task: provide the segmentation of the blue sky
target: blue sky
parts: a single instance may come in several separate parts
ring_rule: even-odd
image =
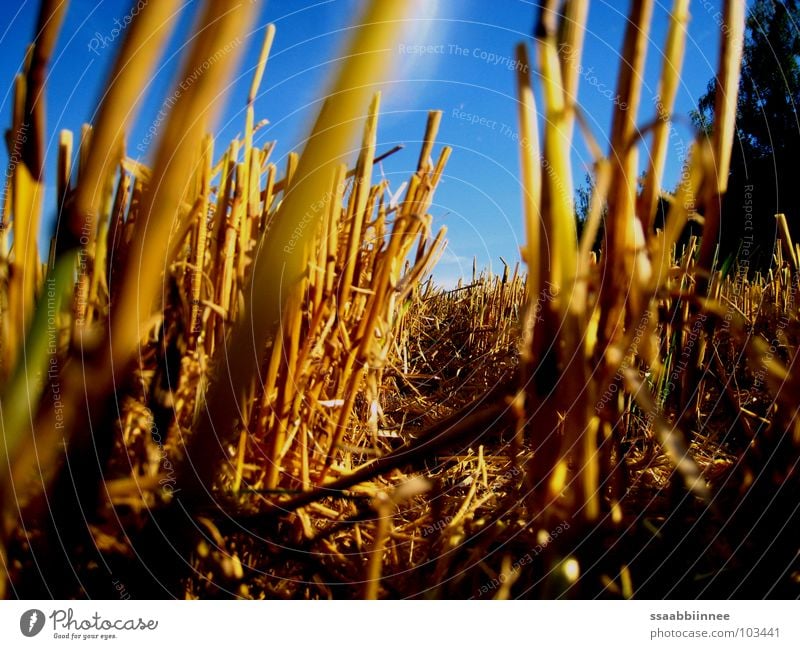
[[[500,255],[513,264],[518,260],[522,234],[515,96],[514,47],[520,40],[531,44],[530,34],[536,13],[536,4],[522,0],[422,0],[422,14],[407,26],[400,47],[394,49],[393,79],[384,85],[378,152],[401,142],[407,148],[384,162],[381,170],[396,189],[414,170],[429,108],[444,111],[438,143],[455,149],[431,210],[436,223],[448,226],[449,246],[435,275],[448,285],[460,274],[470,275],[473,255],[481,267],[501,268]],[[281,163],[288,152],[299,148],[360,4],[357,0],[267,0],[252,33],[243,38],[245,51],[216,132],[223,143],[243,130],[244,105],[265,25],[274,22],[278,31],[256,108],[256,119],[268,118],[271,123],[257,134],[258,144],[277,139],[276,160]],[[54,178],[58,132],[66,127],[78,135],[81,123],[90,121],[121,38],[112,39],[116,19],[123,22],[132,4],[123,0],[72,0],[51,67],[47,94],[48,179]],[[613,104],[628,2],[593,0],[589,17],[579,101],[601,146],[606,150]],[[693,0],[683,81],[677,101],[677,115],[688,116],[716,70],[721,2]],[[38,2],[5,3],[0,22],[0,121],[10,125],[13,75],[20,69],[26,46],[33,34]],[[199,2],[187,1],[162,66],[145,90],[144,106],[128,141],[129,156],[138,157],[137,144],[143,142],[165,98],[170,95]],[[671,3],[656,1],[639,122],[643,124],[655,117],[654,100]],[[670,188],[678,177],[681,151],[693,139],[687,116],[677,121],[670,147],[666,185]],[[573,154],[576,183],[580,183],[590,160],[578,134]],[[48,184],[47,219],[52,222],[54,209],[52,184]],[[413,46],[432,46],[421,55]],[[6,165],[7,153],[3,146],[0,163]]]

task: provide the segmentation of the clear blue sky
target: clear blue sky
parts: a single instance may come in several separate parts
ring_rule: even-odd
[[[513,264],[517,259],[522,234],[516,132],[515,73],[506,66],[518,41],[528,41],[537,10],[535,3],[518,0],[423,0],[424,14],[408,28],[395,55],[394,80],[384,86],[383,116],[379,134],[379,152],[401,142],[407,149],[384,162],[383,171],[395,189],[414,169],[428,109],[445,111],[438,143],[452,145],[454,152],[432,210],[436,222],[448,226],[450,244],[436,275],[448,285],[460,274],[470,275],[473,255],[480,265],[500,269],[500,255]],[[256,119],[269,118],[270,124],[258,133],[259,144],[276,139],[278,161],[300,144],[351,23],[362,4],[355,0],[267,0],[248,40],[241,67],[216,132],[224,142],[243,129],[243,107],[266,23],[274,22],[278,30],[256,109]],[[108,37],[131,8],[126,0],[72,0],[57,47],[48,82],[47,127],[50,142],[47,159],[49,221],[53,218],[53,187],[58,131],[66,127],[78,134],[82,122],[90,121],[120,39],[101,48],[93,38]],[[628,2],[592,0],[588,25],[579,100],[600,144],[606,148],[612,109]],[[693,0],[684,76],[677,103],[677,114],[687,116],[715,72],[718,47],[720,1]],[[13,75],[20,69],[26,46],[33,34],[38,2],[7,2],[0,18],[0,121],[10,125]],[[129,155],[139,157],[136,149],[171,90],[199,2],[188,1],[168,50],[165,62],[148,87],[144,108],[128,141]],[[654,102],[670,3],[656,2],[640,121],[645,124],[655,116]],[[678,122],[671,142],[666,185],[671,188],[678,175],[680,149],[693,140],[687,119]],[[590,159],[578,135],[573,155],[577,183],[581,182]],[[409,54],[412,45],[435,46],[428,54]],[[462,117],[464,113],[485,118],[482,126]],[[3,146],[0,161],[5,168],[7,153]]]

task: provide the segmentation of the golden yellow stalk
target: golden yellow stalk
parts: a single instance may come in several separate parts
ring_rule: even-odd
[[[115,367],[122,369],[145,333],[143,327],[150,317],[162,278],[173,221],[190,188],[185,185],[187,170],[193,169],[201,151],[201,142],[221,101],[218,91],[229,70],[233,69],[240,53],[241,38],[236,35],[243,32],[253,13],[253,4],[244,4],[229,8],[212,2],[207,6],[198,29],[204,36],[196,40],[183,69],[181,80],[191,79],[192,83],[181,93],[172,109],[159,144],[153,167],[153,176],[160,179],[144,196],[139,220],[135,227],[118,300],[112,313],[111,347]],[[210,57],[214,57],[214,65],[203,67]]]
[[[540,209],[542,197],[542,170],[539,158],[540,152],[535,99],[530,79],[530,66],[527,48],[523,43],[516,47],[516,58],[519,63],[517,74],[518,120],[520,127],[520,167],[522,186],[523,214],[526,242],[522,255],[528,269],[524,317],[522,325],[522,336],[520,341],[521,371],[520,390],[514,402],[517,416],[517,433],[514,438],[516,449],[521,448],[523,442],[522,433],[524,424],[526,391],[531,389],[534,364],[541,356],[541,350],[534,347],[537,342],[542,340],[541,336],[535,336],[536,323],[542,305],[537,300],[543,283],[541,277],[545,270],[541,254],[541,223]],[[473,266],[473,284],[475,281],[475,270]]]
[[[571,141],[574,126],[575,106],[577,102],[578,88],[580,77],[578,64],[581,60],[585,30],[585,25],[588,13],[589,4],[588,0],[565,0],[562,19],[559,28],[558,47],[561,63],[561,69],[567,113],[565,121],[567,131],[566,139]],[[520,65],[526,72],[528,68],[524,65]]]
[[[653,223],[660,195],[673,109],[681,77],[689,16],[689,0],[675,0],[670,15],[670,25],[663,60],[662,70],[656,98],[657,115],[653,133],[652,153],[641,196],[639,214],[642,220],[644,232],[648,234]]]
[[[672,264],[672,251],[691,214],[697,207],[698,193],[705,171],[709,168],[711,152],[709,143],[704,139],[697,142],[691,147],[686,162],[687,170],[672,199],[670,208],[665,223],[664,231],[653,242],[652,258],[653,262],[652,285],[650,289],[650,294],[655,294],[658,288],[666,284]]]
[[[110,195],[113,173],[123,150],[123,138],[128,126],[135,118],[142,95],[141,82],[151,76],[174,24],[180,4],[175,0],[166,0],[158,3],[148,3],[139,13],[128,29],[107,85],[92,134],[85,161],[81,167],[81,177],[75,191],[75,199],[66,224],[72,239],[64,238],[64,246],[71,247],[81,245],[86,247],[85,240],[93,244],[99,221],[106,216],[101,210]]]
[[[276,184],[275,191],[283,191],[285,195],[288,191],[294,179],[295,173],[297,170],[299,162],[299,155],[293,151],[287,154],[285,175],[283,179]]]
[[[790,261],[792,270],[796,273],[798,272],[798,259],[796,250],[793,244],[791,235],[785,214],[781,213],[775,214],[775,217],[777,222],[781,240],[785,248]],[[783,264],[778,264],[779,268]]]
[[[7,338],[4,346],[5,366],[10,369],[15,366],[17,349],[28,327],[27,321],[32,307],[33,293],[32,278],[34,260],[29,258],[30,254],[38,257],[35,241],[35,232],[31,231],[33,218],[38,219],[38,205],[32,203],[40,200],[40,189],[37,181],[32,175],[24,159],[25,149],[24,145],[28,137],[33,137],[25,114],[26,80],[24,75],[20,74],[15,77],[12,137],[12,148],[20,149],[22,154],[21,164],[17,165],[10,178],[11,188],[6,200],[11,203],[12,222],[14,235],[13,258],[8,267],[8,299]]]
[[[697,464],[689,453],[688,446],[682,432],[663,418],[648,388],[644,385],[635,370],[628,368],[623,371],[624,381],[629,392],[635,399],[641,410],[651,418],[656,436],[663,449],[684,480],[686,487],[693,492],[700,498],[707,499],[709,495],[709,490]]]
[[[10,136],[9,164],[13,155],[19,158],[8,178],[10,186],[3,211],[8,212],[8,203],[10,199],[14,233],[13,258],[9,266],[8,312],[3,334],[7,336],[5,340],[3,365],[10,370],[16,361],[17,350],[28,328],[39,280],[40,263],[36,238],[38,234],[44,190],[43,183],[45,135],[45,82],[48,64],[53,52],[66,10],[66,3],[53,0],[46,0],[41,3],[37,20],[35,41],[27,50],[22,73],[17,75],[14,88],[13,123]]]
[[[643,0],[632,4],[625,35],[622,57],[626,64],[621,66],[616,95],[621,99],[615,105],[612,129],[610,158],[612,169],[608,201],[608,221],[606,225],[606,244],[602,254],[603,278],[600,301],[601,308],[598,334],[604,343],[615,340],[622,335],[625,323],[626,299],[638,297],[638,290],[629,290],[633,276],[636,246],[634,218],[637,183],[636,150],[634,143],[637,132],[636,117],[639,109],[649,31],[653,8],[653,0]]]
[[[716,84],[712,140],[715,172],[716,176],[713,188],[706,202],[706,210],[703,236],[698,263],[701,270],[708,273],[712,265],[720,227],[721,196],[727,189],[731,152],[735,130],[739,85],[744,38],[746,5],[745,0],[725,0],[722,24],[728,28],[722,31]],[[703,292],[708,276],[700,278],[699,290]]]
[[[227,221],[228,208],[234,182],[234,177],[239,148],[238,140],[234,140],[230,144],[220,162],[211,172],[211,178],[215,177],[218,166],[220,175],[219,184],[214,210],[214,216],[209,244],[209,255],[212,261],[214,271],[212,276],[216,278],[220,273],[220,266],[222,262],[219,252],[220,248],[224,246],[225,228]],[[218,287],[214,298],[221,300]]]
[[[523,204],[523,215],[525,226],[526,243],[524,259],[528,266],[528,301],[535,300],[540,291],[540,216],[539,211],[542,184],[541,165],[538,157],[540,149],[539,144],[538,127],[536,121],[536,103],[530,81],[530,70],[527,49],[524,44],[518,44],[516,51],[516,58],[519,63],[517,77],[518,99],[518,118],[520,126],[520,158]]]
[[[546,166],[542,184],[544,197],[542,214],[545,228],[551,236],[552,248],[550,253],[549,280],[560,289],[562,297],[552,300],[552,308],[564,313],[577,272],[576,240],[577,236],[573,206],[572,177],[569,156],[571,149],[568,128],[568,115],[566,109],[565,94],[556,40],[553,9],[543,8],[538,34],[539,58],[544,100],[544,110],[548,117],[545,123],[544,146],[544,158]]]
[[[9,514],[25,503],[28,495],[22,487],[28,482],[52,478],[53,458],[60,449],[52,443],[62,427],[60,417],[51,422],[52,429],[35,429],[36,437],[34,442],[31,421],[34,417],[46,382],[51,377],[56,361],[58,334],[57,326],[59,313],[71,293],[75,259],[75,254],[68,254],[59,260],[45,282],[43,297],[37,308],[25,342],[25,351],[3,391],[0,401],[4,406],[2,424],[4,443],[0,447],[0,467],[4,467],[0,475],[0,514]],[[5,517],[0,522],[0,544],[12,521]],[[5,575],[0,573],[0,583]],[[10,506],[12,498],[16,506]]]
[[[14,245],[13,259],[9,265],[8,312],[3,319],[4,351],[0,366],[10,369],[16,361],[17,350],[31,320],[34,295],[38,286],[39,255],[36,238],[39,232],[39,222],[44,191],[43,183],[45,135],[45,95],[44,84],[48,67],[68,4],[54,0],[46,0],[41,3],[37,20],[35,40],[26,53],[22,74],[17,75],[14,89],[13,119],[9,157],[9,166],[13,155],[19,157],[12,174],[7,174],[8,188],[3,209],[3,223],[5,227],[9,213],[13,213]],[[2,235],[5,249],[6,227]]]
[[[579,301],[575,289],[578,270],[576,226],[573,207],[568,114],[557,46],[554,3],[550,3],[542,11],[536,34],[539,48],[539,60],[546,116],[545,125],[541,207],[543,226],[550,242],[549,267],[542,263],[540,289],[549,281],[548,297],[544,301],[537,294],[533,307],[543,320],[542,326],[534,329],[534,349],[543,349],[546,340],[550,350],[537,363],[536,372],[530,386],[533,390],[530,408],[535,409],[537,401],[553,390],[552,407],[540,409],[530,426],[535,453],[528,478],[530,487],[546,481],[547,486],[544,503],[551,503],[565,496],[564,502],[572,506],[577,506],[572,493],[567,488],[569,455],[580,449],[578,439],[586,427],[587,402],[582,329],[586,304]],[[581,468],[587,462],[595,461],[593,456],[578,459]],[[547,377],[557,378],[555,387]]]
[[[213,158],[214,139],[208,134],[204,141],[201,165],[201,173],[198,199],[202,201],[200,208],[200,214],[196,224],[192,248],[193,252],[193,267],[190,272],[190,279],[191,311],[190,316],[191,338],[195,343],[201,332],[201,302],[207,244],[208,223],[207,224],[211,174]]]
[[[86,167],[91,147],[91,142],[93,129],[91,125],[84,123],[81,127],[81,133],[79,145],[78,168],[78,180],[84,176],[86,171]]]
[[[66,205],[67,196],[70,186],[70,180],[72,169],[73,135],[71,131],[67,130],[61,130],[59,137],[58,167],[57,174],[57,197],[59,210],[63,210]]]
[[[221,251],[222,261],[221,272],[219,276],[220,284],[219,304],[226,316],[226,320],[233,320],[232,307],[233,295],[235,287],[234,276],[234,264],[237,252],[237,239],[239,230],[242,226],[242,216],[245,208],[243,204],[244,198],[243,193],[246,181],[246,164],[238,163],[235,168],[235,188],[230,210],[224,231],[224,244]]]
[[[376,93],[370,103],[364,131],[363,141],[364,145],[360,152],[356,168],[355,184],[354,188],[355,200],[351,200],[353,224],[350,228],[350,237],[347,249],[344,270],[340,280],[339,307],[344,312],[350,305],[350,295],[361,241],[363,221],[370,189],[373,161],[375,154],[377,131],[377,121],[380,104],[380,93]]]
[[[430,111],[428,117],[428,121],[425,135],[423,139],[423,144],[418,161],[418,170],[427,170],[433,146],[441,121],[442,115],[442,111]]]
[[[738,94],[744,38],[746,5],[745,0],[726,0],[724,7],[723,24],[728,28],[722,30],[721,48],[719,67],[716,79],[717,89],[715,97],[713,138],[715,165],[717,172],[716,183],[718,193],[723,194],[727,189],[732,147],[735,133]]]
[[[268,227],[274,198],[274,192],[276,173],[277,173],[275,165],[271,163],[267,166],[267,175],[265,187],[263,194],[264,198],[259,230],[259,235],[263,235]]]
[[[600,467],[598,445],[601,422],[600,418],[595,415],[589,419],[587,427],[582,433],[580,455],[582,464],[579,470],[581,481],[580,481],[582,513],[586,520],[595,521],[600,517],[601,507]]]
[[[268,344],[281,345],[276,335],[280,323],[282,305],[305,273],[303,250],[309,249],[325,209],[313,210],[315,204],[327,202],[332,166],[341,163],[350,150],[363,109],[388,67],[388,55],[399,34],[400,21],[410,8],[403,3],[371,2],[367,9],[344,58],[344,62],[332,85],[300,159],[293,183],[286,194],[267,236],[258,249],[251,281],[253,289],[245,291],[245,316],[237,325],[229,340],[226,356],[225,379],[214,381],[207,399],[207,413],[200,422],[187,450],[187,461],[182,477],[187,479],[186,495],[201,497],[211,483],[222,458],[217,452],[219,438],[229,437],[249,385],[254,379]]]
[[[90,415],[84,405],[88,399],[90,411],[101,407],[104,398],[124,374],[140,340],[145,334],[160,287],[162,270],[168,248],[173,217],[179,211],[185,192],[184,183],[186,171],[192,169],[207,122],[203,118],[219,100],[219,88],[230,60],[218,60],[181,96],[170,118],[157,155],[153,176],[162,179],[142,194],[141,180],[137,178],[126,228],[132,228],[132,249],[126,251],[125,266],[119,276],[119,286],[107,336],[83,362],[66,365],[62,373],[64,412],[41,409],[34,423],[37,434],[37,446],[23,449],[12,466],[15,484],[36,480],[43,486],[52,476],[31,475],[31,462],[36,461],[49,470],[63,447],[59,442],[66,439],[71,441],[70,449],[76,461],[85,460],[86,448],[110,448],[111,430],[102,429],[100,438],[91,439],[92,431],[84,423]],[[220,49],[242,31],[252,6],[229,11],[212,2],[201,24],[205,38],[196,40],[193,54],[187,62],[187,75],[193,73],[214,48]],[[99,175],[106,167],[104,159],[110,152],[87,152],[79,184],[82,180],[98,187],[99,180],[87,171],[94,168]],[[112,127],[98,125],[95,135],[82,141],[93,147],[107,136],[107,142],[118,142],[120,134]],[[81,486],[75,490],[89,498],[96,486],[93,481],[94,472],[87,470],[80,476]],[[96,192],[87,190],[89,210],[99,205]],[[125,76],[124,84],[139,87],[142,80]],[[128,38],[149,38],[134,30],[135,20]],[[149,4],[142,14],[151,8],[157,14],[165,5]],[[144,47],[136,49],[132,56],[143,56]],[[56,426],[57,418],[62,416],[64,425]],[[95,472],[101,470],[94,461]],[[142,70],[131,62],[133,69]]]
[[[256,68],[251,84],[247,100],[247,106],[245,136],[245,150],[246,162],[250,164],[249,158],[251,154],[254,125],[254,103],[261,84],[275,35],[275,25],[269,24],[266,28],[263,42]]]
[[[125,202],[130,193],[132,183],[132,179],[130,175],[126,173],[121,176],[117,190],[119,201],[112,212],[108,232],[108,237],[106,248],[108,254],[105,272],[105,281],[108,282],[112,275],[114,264],[117,260],[116,255],[119,254],[119,246],[123,239],[123,233],[125,226],[125,220],[126,207]]]

